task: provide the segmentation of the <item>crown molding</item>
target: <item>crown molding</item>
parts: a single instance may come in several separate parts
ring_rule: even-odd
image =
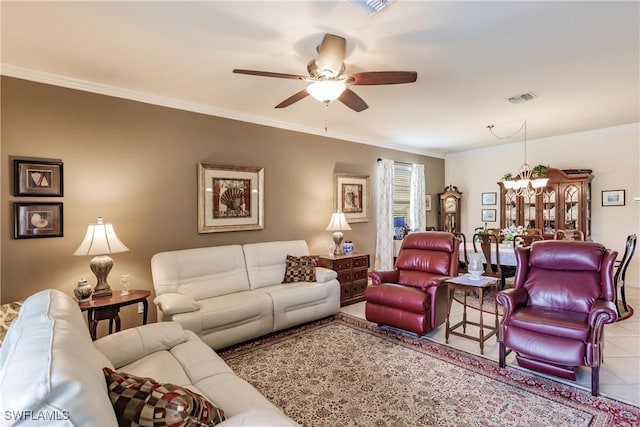
[[[128,89],[46,72],[5,63],[0,63],[0,75],[56,86],[114,97],[175,109],[246,122],[313,135],[369,145],[416,154],[440,158],[445,158],[441,153],[430,152],[392,142],[372,140],[352,135],[329,131],[266,118],[264,117],[193,102]]]

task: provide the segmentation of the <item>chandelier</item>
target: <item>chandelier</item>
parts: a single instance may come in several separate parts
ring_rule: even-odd
[[[510,135],[506,136],[498,136],[493,131],[494,125],[488,125],[487,127],[492,135],[499,139],[509,139],[524,130],[524,162],[515,174],[509,173],[505,174],[502,179],[503,184],[508,193],[517,196],[534,196],[542,193],[548,182],[547,173],[548,167],[540,164],[532,168],[527,162],[527,123],[525,120],[520,128]]]

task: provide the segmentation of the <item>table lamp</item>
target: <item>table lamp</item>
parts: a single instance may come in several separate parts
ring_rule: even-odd
[[[333,213],[330,221],[326,229],[326,230],[330,231],[334,231],[333,235],[333,239],[335,246],[334,252],[334,256],[342,254],[342,245],[343,235],[342,231],[351,230],[349,225],[343,212],[337,212]]]
[[[113,266],[113,259],[107,255],[114,253],[125,252],[129,250],[119,239],[116,234],[112,225],[103,223],[103,218],[98,216],[96,224],[89,224],[84,239],[78,248],[73,254],[75,256],[95,256],[90,262],[90,268],[97,278],[97,283],[94,289],[93,298],[103,297],[112,295],[112,291],[107,281],[107,277]]]

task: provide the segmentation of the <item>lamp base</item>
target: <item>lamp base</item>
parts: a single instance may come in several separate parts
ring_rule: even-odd
[[[113,259],[106,255],[98,255],[91,260],[90,264],[90,268],[98,280],[91,298],[99,298],[108,296],[112,296],[112,291],[107,281],[107,277],[113,266]]]
[[[337,232],[334,232],[332,237],[335,245],[334,253],[333,255],[335,256],[340,255],[344,254],[343,253],[342,247],[343,233],[339,231],[335,231]]]

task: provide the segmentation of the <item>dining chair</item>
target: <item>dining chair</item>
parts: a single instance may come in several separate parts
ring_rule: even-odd
[[[505,289],[506,279],[508,277],[514,277],[516,272],[516,266],[503,266],[500,261],[500,256],[499,245],[500,241],[499,237],[492,233],[476,233],[473,237],[473,247],[475,252],[482,252],[486,260],[485,267],[485,271],[482,275],[499,278],[501,281],[501,289]],[[492,259],[492,252],[495,252],[495,264]],[[480,251],[478,249],[478,244],[480,247]]]
[[[635,233],[627,237],[624,254],[617,264],[617,268],[614,277],[614,281],[616,288],[616,304],[618,316],[628,313],[629,309],[626,301],[625,292],[625,276],[627,268],[635,252],[637,244],[637,237]],[[618,301],[621,300],[624,312],[621,312]]]
[[[469,264],[467,250],[466,236],[460,232],[455,232],[454,235],[460,242],[460,253],[462,254],[462,258],[459,262],[459,266],[458,273],[468,273],[468,266]]]
[[[580,230],[559,229],[554,232],[554,240],[568,240],[583,241],[585,240],[584,233]]]
[[[487,234],[492,234],[496,236],[499,242],[502,242],[504,238],[504,237],[502,234],[502,230],[499,228],[487,228],[486,231]]]
[[[543,235],[542,230],[538,228],[529,228],[525,229],[525,235],[531,236],[532,235],[537,235],[542,237]]]
[[[532,243],[536,241],[543,241],[544,239],[541,235],[533,234],[529,235],[525,234],[526,235],[515,236],[513,242],[513,244],[514,248],[518,246],[521,246],[526,247],[531,246]]]

